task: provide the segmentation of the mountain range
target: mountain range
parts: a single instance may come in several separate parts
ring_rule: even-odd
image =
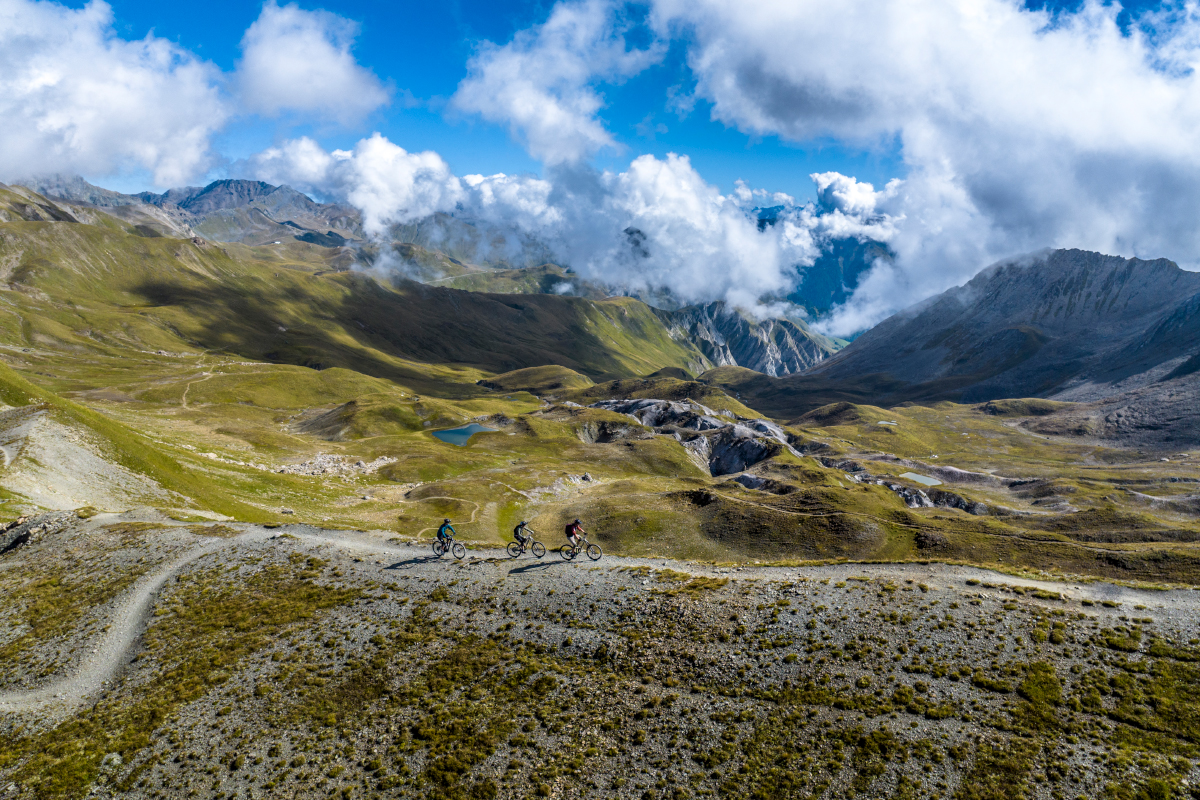
[[[79,209],[94,208],[134,223],[141,235],[198,236],[211,241],[262,246],[294,241],[344,251],[339,263],[370,265],[416,281],[484,292],[554,294],[602,298],[620,292],[570,275],[553,263],[550,249],[527,234],[444,213],[392,226],[383,241],[368,241],[363,232],[361,214],[354,208],[334,203],[319,203],[291,187],[250,180],[219,180],[202,187],[174,188],[162,193],[123,194],[96,187],[77,175],[52,175],[22,180],[18,184],[78,210],[56,212],[83,219]],[[737,365],[775,375],[793,374],[836,352],[841,343],[815,333],[800,318],[757,321],[718,302],[703,306],[685,307],[658,314],[673,336],[700,350],[708,360],[695,366]]]
[[[691,354],[686,365],[693,373],[715,368],[705,378],[744,396],[749,403],[785,419],[833,401],[889,404],[946,400],[971,403],[1008,398],[1033,397],[1076,402],[1069,417],[1042,420],[1042,427],[1168,440],[1190,425],[1188,407],[1200,361],[1200,274],[1187,272],[1166,260],[1128,259],[1075,250],[1055,250],[997,263],[966,283],[892,316],[849,344],[819,335],[800,317],[757,320],[720,302],[680,308],[648,308],[665,335]],[[77,176],[53,175],[22,183],[42,193],[8,203],[17,217],[97,223],[115,218],[139,236],[190,238],[258,247],[287,243],[318,248],[334,270],[365,263],[390,270],[395,277],[480,293],[562,295],[601,299],[612,292],[548,261],[551,253],[530,237],[492,230],[475,221],[443,213],[392,228],[383,241],[367,241],[358,211],[344,205],[318,202],[289,187],[248,180],[228,180],[131,196],[94,186]],[[818,312],[844,300],[871,262],[891,255],[875,242],[839,242],[805,273],[795,300]]]
[[[799,374],[780,379],[726,368],[710,378],[741,393],[747,401],[781,416],[796,416],[833,401],[868,402],[879,405],[947,400],[968,404],[1008,398],[1040,398],[1084,404],[1049,416],[1073,420],[1071,424],[1046,420],[1041,427],[1105,435],[1132,435],[1152,442],[1196,438],[1195,400],[1200,399],[1200,273],[1184,271],[1171,261],[1130,259],[1077,250],[1053,250],[994,264],[968,282],[894,315],[863,334],[842,351]]]

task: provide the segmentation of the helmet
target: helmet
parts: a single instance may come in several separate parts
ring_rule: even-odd
[[[523,526],[527,524],[525,520],[522,520],[519,524]]]
[[[580,519],[577,518],[574,520],[574,524],[581,524],[581,523]]]
[[[444,521],[445,523],[449,523],[451,521],[449,518],[445,518]]]

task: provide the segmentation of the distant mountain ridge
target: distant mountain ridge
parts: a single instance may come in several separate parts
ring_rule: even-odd
[[[834,381],[884,373],[902,382],[908,392],[924,390],[935,396],[954,394],[964,402],[1005,397],[1055,397],[1063,399],[1091,399],[1113,393],[1107,388],[1119,383],[1128,388],[1160,379],[1200,348],[1200,273],[1186,272],[1169,260],[1128,259],[1077,250],[1057,250],[990,266],[967,283],[897,314],[868,331],[836,357],[813,368],[808,375]]]
[[[21,180],[17,183],[51,198],[97,206],[119,215],[155,214],[148,209],[158,209],[177,224],[159,232],[164,235],[178,234],[180,225],[210,240],[260,245],[293,238],[328,247],[341,247],[347,242],[362,240],[361,218],[357,210],[344,205],[318,203],[295,189],[252,180],[230,179],[215,181],[203,187],[172,188],[162,193],[143,192],[136,195],[127,195],[96,187],[77,175],[49,175]]]
[[[142,201],[160,206],[166,203],[172,203],[194,214],[202,215],[218,210],[236,208],[247,205],[278,190],[291,187],[277,187],[261,181],[227,179],[213,182],[204,187],[188,187],[181,189],[172,189],[160,194],[144,192],[137,195]]]
[[[838,401],[891,407],[906,402],[984,402],[1014,398],[1042,398],[1080,403],[1051,413],[1038,431],[1163,446],[1200,444],[1200,273],[1184,271],[1168,259],[1142,260],[1076,250],[1054,250],[1001,262],[982,271],[964,286],[954,288],[896,314],[865,333],[840,352],[800,374],[776,378],[724,366],[705,374],[704,379],[735,392],[750,405],[787,419]]]

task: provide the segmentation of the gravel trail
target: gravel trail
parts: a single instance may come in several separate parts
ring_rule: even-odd
[[[466,560],[432,557],[426,541],[397,544],[371,534],[324,530],[299,524],[272,530],[247,524],[239,536],[214,540],[193,548],[135,583],[110,617],[108,628],[87,646],[91,656],[66,677],[36,689],[0,692],[0,712],[36,712],[52,708],[60,712],[81,706],[103,693],[121,671],[146,628],[157,596],[166,581],[193,561],[237,545],[262,544],[285,535],[306,544],[400,559],[379,571],[385,581],[393,568],[402,567],[434,575],[447,575],[461,570],[499,574],[532,569],[554,569],[642,567],[679,570],[690,574],[782,581],[798,578],[844,580],[853,576],[921,581],[935,588],[951,588],[984,596],[998,593],[982,583],[1047,589],[1072,600],[1114,601],[1126,606],[1145,605],[1154,616],[1200,615],[1200,599],[1190,590],[1141,590],[1103,582],[1066,582],[1019,578],[979,568],[932,563],[850,563],[802,567],[749,566],[717,567],[711,565],[661,558],[615,557],[607,554],[597,563],[582,555],[574,562],[565,562],[554,548],[541,560],[525,557],[513,560],[500,548],[471,549]],[[1099,606],[1092,613],[1106,613]]]
[[[264,529],[256,529],[237,537],[217,540],[192,549],[155,572],[145,576],[131,588],[110,619],[107,630],[87,647],[93,655],[69,675],[42,688],[10,692],[0,692],[0,712],[36,711],[49,706],[78,706],[101,693],[127,660],[127,656],[144,630],[157,594],[168,579],[191,562],[235,544],[264,539],[271,534]]]

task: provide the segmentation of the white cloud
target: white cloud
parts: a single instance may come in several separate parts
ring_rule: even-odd
[[[0,178],[12,179],[43,173],[77,171],[105,174],[127,169],[148,169],[158,185],[178,185],[213,163],[208,141],[227,119],[227,110],[217,88],[219,71],[164,39],[152,36],[128,42],[115,35],[110,6],[95,0],[80,9],[27,0],[0,0],[0,151]]]
[[[570,252],[589,240],[575,232],[566,245],[573,266],[601,280],[605,278],[641,290],[669,289],[676,298],[689,303],[721,298],[747,309],[757,308],[762,296],[787,291],[793,280],[792,265],[815,254],[808,232],[789,223],[759,231],[756,220],[749,217],[735,198],[725,196],[704,181],[684,156],[670,154],[663,160],[646,154],[634,160],[626,172],[600,176],[605,191],[596,207],[580,206],[587,218],[579,219],[577,227],[594,231],[597,221],[603,220],[601,247],[589,243],[590,252]]]
[[[903,183],[888,186],[889,197],[847,195],[837,177],[819,188],[823,201],[861,218],[876,201],[894,223],[895,266],[879,265],[828,328],[842,334],[873,323],[897,308],[964,280],[995,259],[1045,246],[1072,246],[1137,256],[1167,256],[1191,265],[1200,261],[1200,230],[1193,211],[1200,206],[1200,84],[1193,67],[1200,62],[1200,10],[1191,3],[1142,19],[1143,28],[1124,36],[1115,19],[1121,7],[1088,1],[1076,14],[1032,12],[1014,0],[978,0],[940,3],[909,0],[762,0],[751,15],[735,0],[653,0],[652,21],[660,33],[686,36],[698,94],[713,103],[713,117],[752,134],[777,134],[798,142],[824,137],[871,147],[898,139],[908,171]]]
[[[468,64],[468,74],[452,99],[452,106],[460,111],[478,114],[490,121],[507,124],[534,157],[548,164],[576,163],[602,149],[617,147],[614,138],[597,116],[604,100],[591,84],[595,79],[617,81],[636,73],[663,57],[663,46],[654,44],[645,49],[627,48],[621,18],[608,0],[581,0],[557,4],[546,23],[517,34],[511,42],[501,47],[486,42]]]
[[[236,73],[242,104],[248,111],[272,116],[291,111],[347,122],[357,120],[388,102],[388,92],[372,72],[359,65],[350,51],[359,28],[355,22],[325,11],[305,11],[293,3],[280,7],[272,0],[267,1],[259,17],[246,31],[242,41],[243,54]]]
[[[371,236],[381,236],[390,225],[407,222],[452,209],[464,196],[464,187],[440,155],[432,151],[410,153],[377,133],[366,139],[360,140],[352,151],[338,150],[327,152],[309,138],[289,141],[258,154],[248,162],[247,169],[255,178],[289,185],[347,202],[362,211],[364,230]]]
[[[790,208],[777,225],[760,228],[751,208],[765,200],[791,204],[791,198],[739,186],[739,192],[726,196],[702,179],[686,157],[670,154],[663,160],[647,154],[634,160],[625,172],[599,172],[585,167],[552,169],[550,179],[503,175],[455,177],[437,153],[409,153],[378,134],[357,144],[353,151],[326,152],[310,139],[292,140],[262,153],[248,163],[249,173],[260,179],[289,184],[354,205],[363,211],[366,231],[375,238],[385,239],[391,225],[415,221],[439,211],[452,213],[470,230],[441,230],[459,249],[475,243],[481,258],[536,256],[544,246],[555,259],[574,268],[582,277],[632,292],[666,295],[683,304],[723,299],[748,310],[757,310],[763,297],[784,295],[796,281],[795,264],[813,262],[825,221],[813,208]],[[861,224],[881,226],[879,218]],[[863,193],[849,184],[847,191]]]

